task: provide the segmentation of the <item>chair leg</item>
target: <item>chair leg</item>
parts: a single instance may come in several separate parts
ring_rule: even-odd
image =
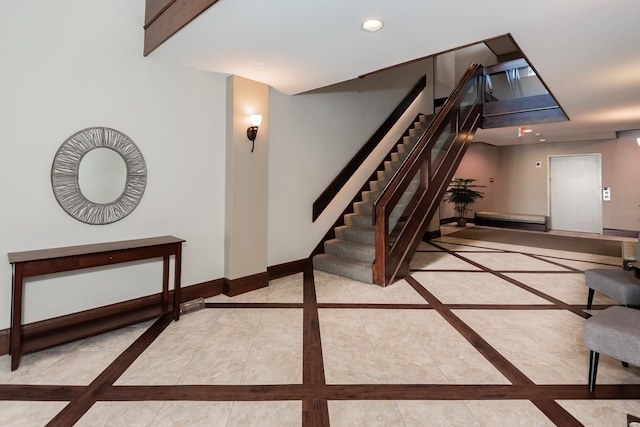
[[[627,362],[623,361],[622,362],[622,366],[626,368],[628,368],[629,364]]]
[[[590,288],[589,289],[588,293],[587,310],[591,310],[593,300],[594,296],[594,289]]]
[[[592,350],[590,352],[590,359],[589,376],[588,381],[589,379],[588,389],[589,387],[589,392],[593,392],[595,389],[596,378],[597,372],[597,367],[599,359],[599,353]]]

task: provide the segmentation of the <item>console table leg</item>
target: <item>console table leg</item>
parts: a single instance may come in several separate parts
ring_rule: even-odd
[[[181,254],[182,248],[181,244],[176,245],[174,276],[174,311],[173,316],[175,321],[179,320],[180,315],[181,293]]]
[[[14,265],[12,281],[12,303],[10,339],[11,367],[12,371],[17,369],[20,362],[21,352],[21,338],[23,287],[23,266],[18,264]]]

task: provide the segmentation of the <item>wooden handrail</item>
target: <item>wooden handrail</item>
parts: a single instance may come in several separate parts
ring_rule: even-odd
[[[482,118],[482,83],[483,67],[474,63],[467,71],[430,126],[414,146],[374,203],[373,218],[376,229],[376,255],[374,265],[374,283],[383,286],[393,282],[395,278],[408,273],[408,262],[437,206],[436,202],[442,196],[478,126]],[[390,246],[389,216],[406,190],[413,178],[421,170],[421,184],[415,196],[406,220],[399,230],[394,230],[395,240]],[[449,124],[455,124],[454,139],[446,149],[446,154],[438,165],[431,167],[431,153],[440,136]],[[465,117],[460,117],[462,100],[475,83],[475,102],[468,109]]]
[[[315,221],[322,213],[342,188],[377,146],[380,142],[411,104],[423,90],[426,86],[426,76],[423,76],[415,85],[389,116],[335,178],[316,200],[313,204],[312,220]]]

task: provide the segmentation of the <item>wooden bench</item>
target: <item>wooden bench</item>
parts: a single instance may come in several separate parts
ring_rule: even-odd
[[[481,211],[475,213],[475,217],[474,224],[478,226],[488,226],[521,229],[539,231],[544,231],[546,232],[550,230],[549,217],[544,215],[523,214],[498,212]]]

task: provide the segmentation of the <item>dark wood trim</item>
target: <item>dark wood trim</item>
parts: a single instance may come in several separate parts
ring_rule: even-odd
[[[207,298],[221,294],[223,291],[224,283],[224,279],[217,279],[181,288],[181,303],[191,301],[200,298]]]
[[[311,259],[307,258],[271,266],[267,268],[268,277],[268,281],[304,272],[312,267]]]
[[[423,241],[427,242],[433,239],[438,238],[442,236],[441,232],[438,228],[438,230],[430,231],[425,232],[422,239]]]
[[[550,230],[549,217],[545,217],[545,223],[533,223],[520,221],[502,220],[480,217],[476,216],[471,222],[478,226],[482,226],[517,229],[533,231],[538,231],[547,232]]]
[[[628,237],[633,238],[637,238],[640,233],[639,231],[631,230],[624,230],[616,229],[604,228],[603,231],[603,235],[609,236]]]
[[[444,98],[440,98],[434,99],[434,108],[439,108],[443,106],[448,98],[449,97],[442,97]]]
[[[269,276],[267,272],[265,272],[235,279],[224,279],[223,293],[228,296],[232,297],[244,293],[259,289],[268,286]]]
[[[520,57],[515,59],[498,63],[494,65],[484,67],[484,75],[498,73],[513,69],[529,66],[529,64],[524,57]]]
[[[483,121],[482,129],[488,129],[505,127],[523,125],[528,125],[544,123],[567,121],[568,119],[562,109],[558,107],[559,108],[553,108],[531,111],[485,117]]]
[[[484,118],[500,115],[517,113],[558,108],[556,101],[548,94],[541,94],[539,95],[531,96],[509,100],[485,102],[483,112]]]
[[[410,91],[369,139],[346,165],[342,170],[316,200],[313,204],[312,213],[312,220],[314,221],[319,217],[329,204],[362,164],[378,145],[384,136],[390,131],[393,126],[416,98],[426,87],[426,76],[423,76],[414,86]]]
[[[144,13],[149,22],[145,25],[144,48],[144,56],[148,55],[159,46],[218,1],[219,0],[175,0],[163,4],[161,0],[156,1],[152,0],[147,0],[147,7],[150,9]]]
[[[10,329],[8,328],[6,329],[0,330],[0,356],[3,355],[9,354],[10,333]]]
[[[145,21],[144,28],[146,28],[159,16],[170,6],[177,0],[146,0],[145,9]]]

